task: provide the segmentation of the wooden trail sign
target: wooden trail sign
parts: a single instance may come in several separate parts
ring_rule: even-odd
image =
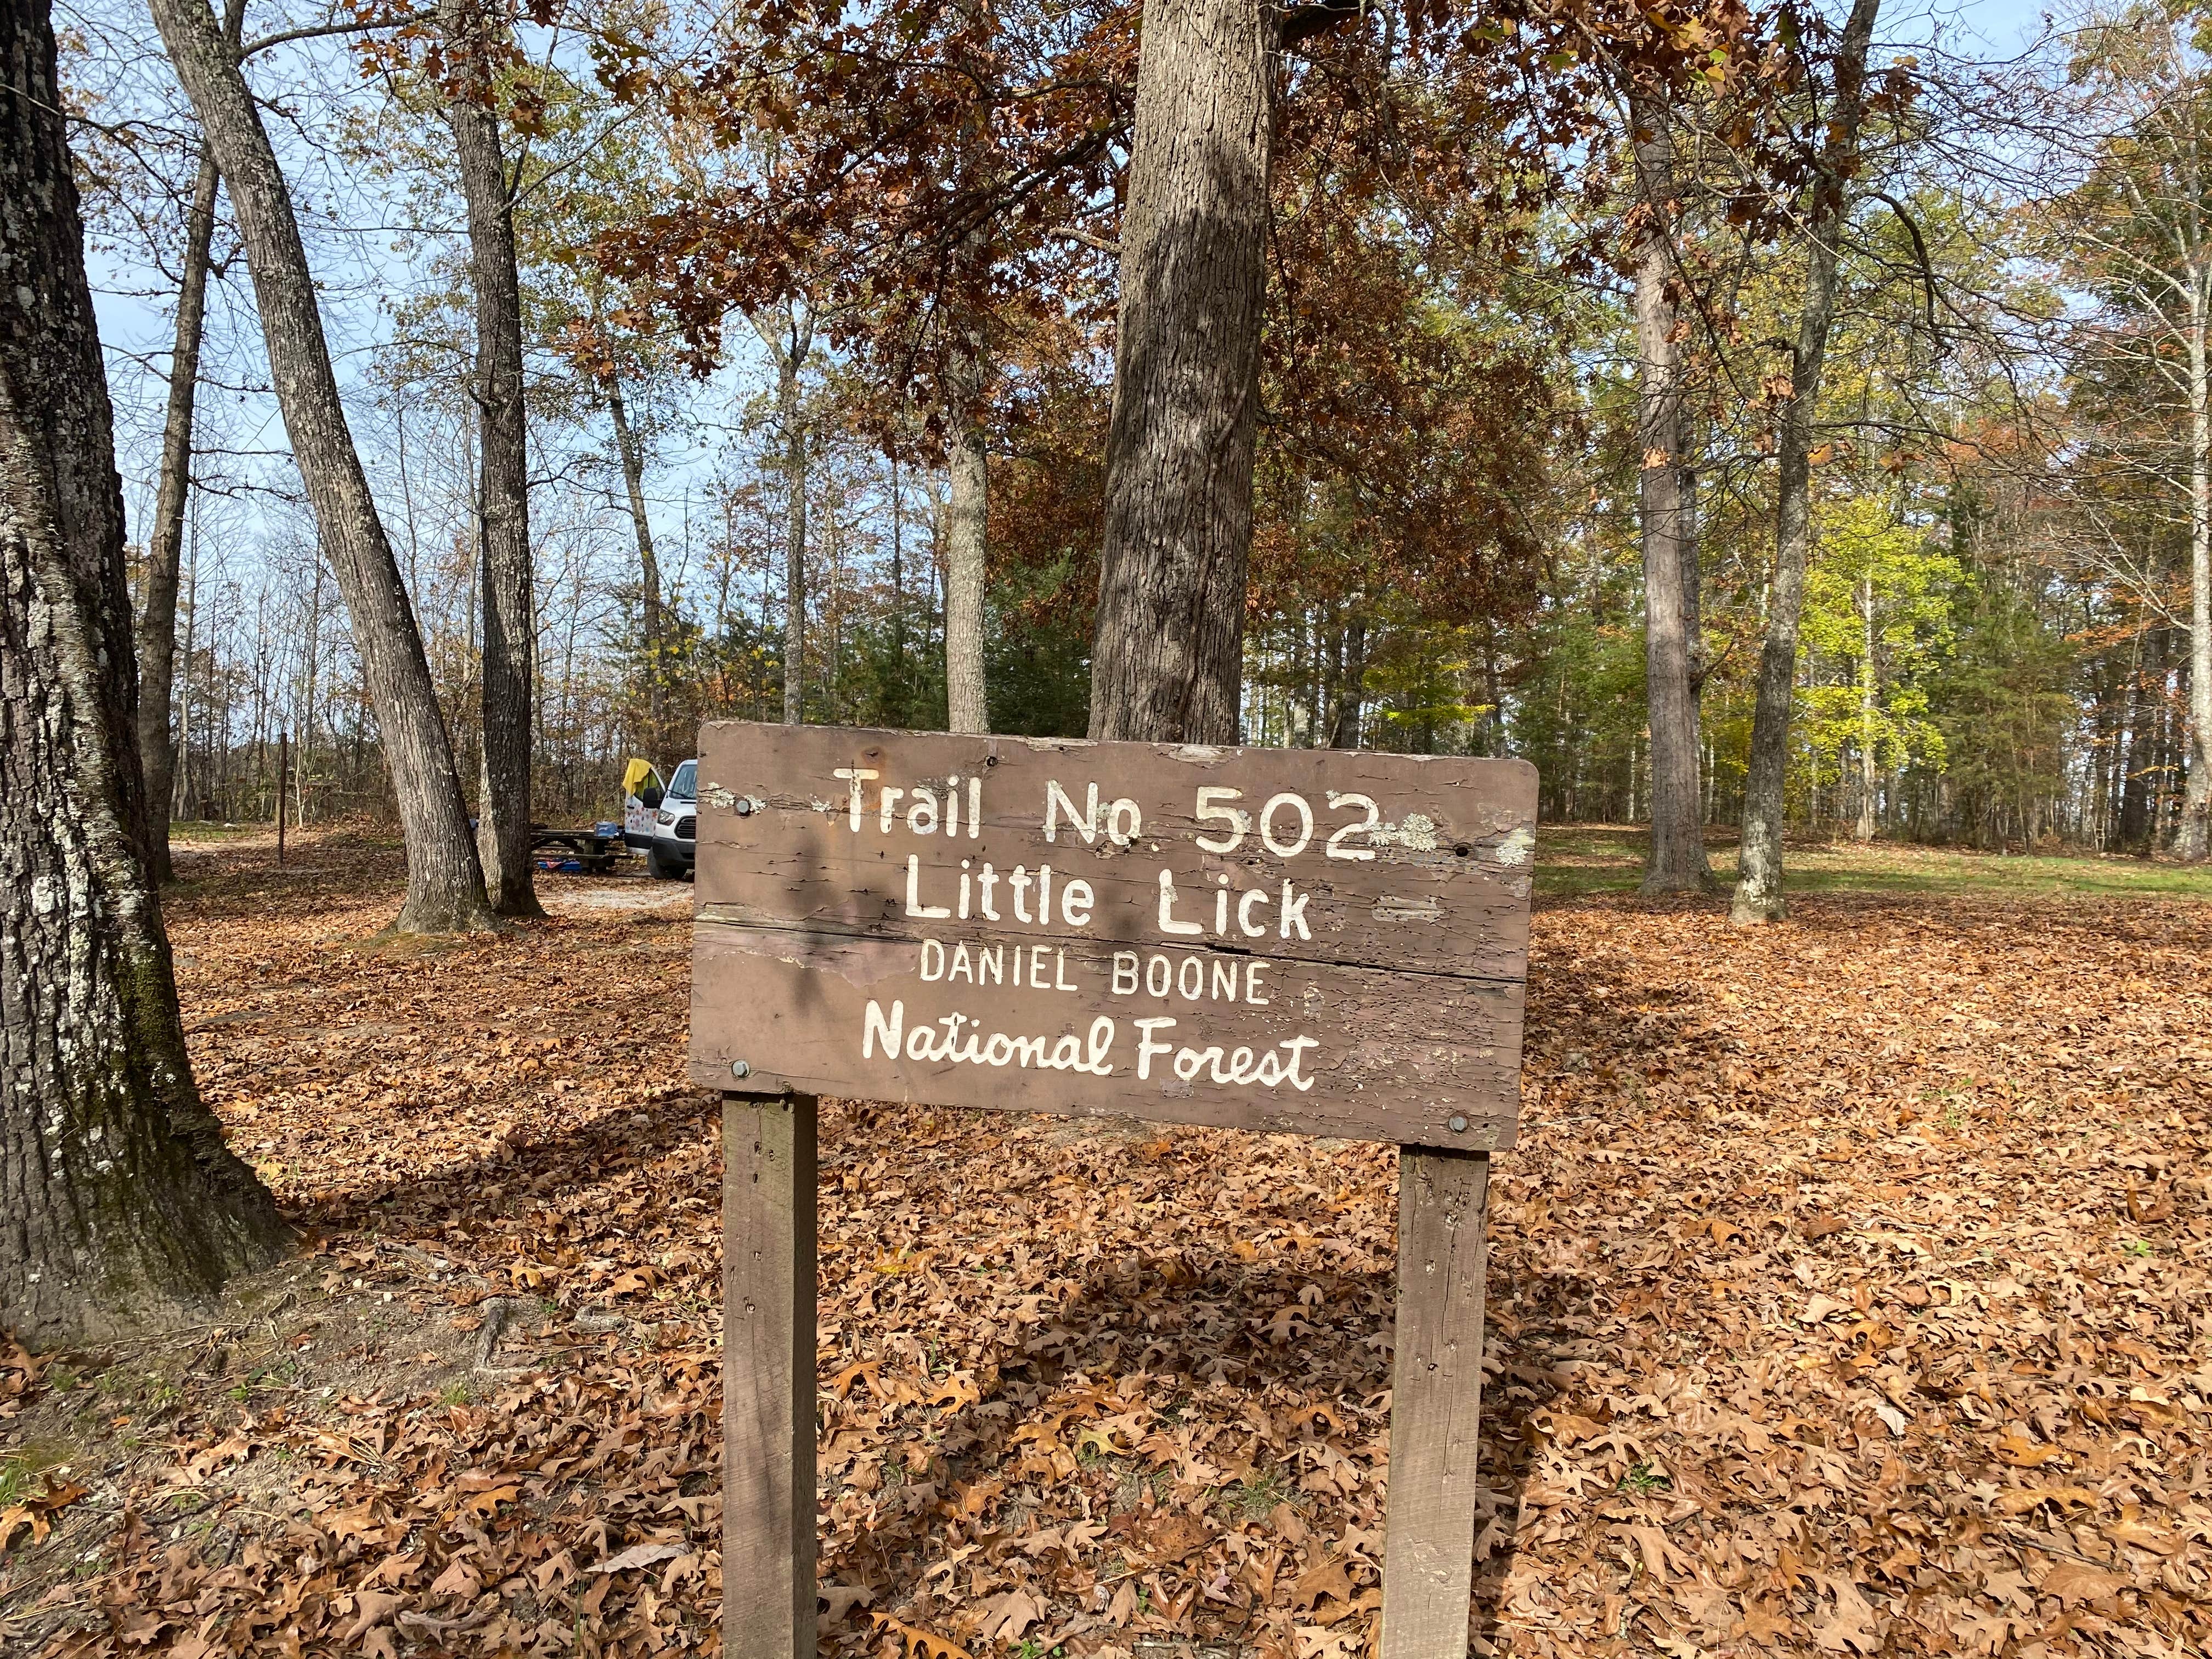
[[[1401,1143],[1400,1269],[1382,1632],[1384,1659],[1462,1654],[1472,1563],[1488,1154],[1511,1143],[1516,1118],[1536,792],[1534,769],[1512,761],[865,731],[724,722],[702,729],[690,1073],[725,1095],[725,1649],[729,1659],[794,1659],[814,1653],[814,1102],[819,1095],[1152,1120]]]

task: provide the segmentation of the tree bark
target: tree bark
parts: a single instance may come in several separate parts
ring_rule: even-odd
[[[133,720],[136,696],[121,492],[112,456],[112,416],[83,261],[81,216],[65,137],[54,39],[44,0],[0,3],[0,884],[10,896],[8,925],[0,930],[0,1324],[38,1348],[74,1344],[166,1321],[208,1301],[230,1275],[278,1260],[290,1238],[268,1191],[228,1149],[191,1079],[159,900],[146,860],[148,817]]]
[[[1359,745],[1364,710],[1366,632],[1364,619],[1356,617],[1346,624],[1342,635],[1341,667],[1336,694],[1334,727],[1330,745],[1339,750],[1356,750]]]
[[[1647,715],[1650,739],[1650,851],[1641,890],[1646,896],[1711,890],[1717,886],[1706,855],[1700,807],[1698,690],[1696,672],[1694,477],[1687,451],[1674,229],[1677,185],[1668,112],[1662,99],[1634,94],[1630,104],[1642,231],[1635,275],[1635,319],[1638,350],[1639,526],[1644,592]]]
[[[408,888],[395,932],[447,932],[481,928],[493,923],[453,757],[411,606],[348,427],[319,317],[316,293],[287,187],[236,55],[226,43],[204,0],[151,0],[155,21],[217,161],[247,254],[274,386],[296,463],[349,613],[397,799],[408,857]]]
[[[1871,574],[1862,576],[1859,593],[1863,636],[1860,675],[1859,794],[1854,838],[1862,843],[1871,843],[1876,833],[1876,799],[1878,789],[1877,727],[1878,686],[1875,653],[1876,640]]]
[[[190,489],[194,415],[219,175],[211,153],[204,145],[188,216],[163,433],[160,475],[150,532],[143,606],[137,634],[141,687],[137,729],[145,775],[149,866],[157,883],[173,879],[168,842],[174,762],[171,728],[177,603],[181,575],[185,519]],[[243,0],[228,0],[225,37],[235,45],[243,17]]]
[[[1273,135],[1274,56],[1270,14],[1257,0],[1146,0],[1133,134],[1121,242],[1121,288],[1089,735],[1097,739],[1233,743],[1238,732]]]
[[[641,564],[647,691],[647,727],[643,744],[656,761],[663,760],[666,735],[663,730],[664,655],[665,648],[665,617],[660,574],[643,491],[643,459],[638,439],[629,422],[619,380],[610,374],[600,386],[614,432],[617,461],[623,477]]]
[[[2212,369],[2208,369],[2208,298],[2203,275],[2191,271],[2189,343],[2191,411],[2191,513],[2190,740],[2185,802],[2175,846],[2179,857],[2197,863],[2212,856]]]
[[[788,725],[804,723],[804,659],[806,593],[805,560],[807,534],[808,434],[804,413],[800,376],[811,346],[812,319],[794,301],[788,303],[773,326],[763,315],[755,314],[750,319],[777,367],[777,417],[782,442],[786,490],[786,625],[784,646],[783,722]]]
[[[984,647],[988,465],[985,427],[972,402],[981,394],[980,366],[970,357],[956,380],[958,403],[953,412],[953,441],[951,447],[946,541],[945,636],[949,732],[981,733],[989,732]]]
[[[530,839],[536,629],[528,507],[527,446],[520,287],[511,200],[495,100],[495,69],[507,43],[482,0],[441,0],[440,13],[449,76],[446,118],[453,137],[467,211],[477,327],[477,360],[471,391],[478,417],[482,507],[482,769],[477,845],[491,907],[500,915],[527,918],[544,915],[534,890]]]
[[[1791,392],[1781,411],[1778,450],[1777,560],[1756,688],[1753,726],[1747,769],[1738,878],[1730,920],[1740,926],[1780,920],[1786,911],[1783,889],[1783,838],[1789,736],[1801,615],[1811,544],[1810,453],[1838,281],[1838,243],[1863,116],[1865,64],[1880,0],[1855,0],[1837,47],[1833,74],[1833,101],[1808,214],[1806,285],[1791,369]]]

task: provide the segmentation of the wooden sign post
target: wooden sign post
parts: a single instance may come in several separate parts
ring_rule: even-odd
[[[1522,762],[862,731],[726,722],[702,731],[690,1076],[725,1097],[724,1626],[726,1659],[805,1659],[815,1652],[815,1133],[818,1095],[1158,1121],[1399,1143],[1400,1251],[1382,1642],[1385,1659],[1463,1656],[1472,1571],[1489,1154],[1510,1144],[1516,1121],[1537,775]]]

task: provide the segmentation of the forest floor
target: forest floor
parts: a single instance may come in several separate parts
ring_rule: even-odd
[[[1474,1627],[1482,1655],[2183,1655],[2212,1650],[2212,904],[2116,890],[2102,861],[1990,880],[1978,860],[1836,853],[1787,925],[1731,933],[1716,903],[1651,908],[1603,890],[1538,902],[1521,1139],[1495,1164]],[[397,856],[357,835],[311,832],[280,871],[265,836],[185,848],[168,912],[201,1086],[307,1236],[300,1258],[243,1286],[218,1321],[159,1341],[36,1357],[0,1346],[0,1653],[623,1655],[714,1651],[717,1638],[719,1157],[714,1107],[684,1083],[690,891],[628,879],[545,878],[552,920],[504,936],[397,950],[369,940],[398,907]],[[821,1631],[828,1654],[1352,1657],[1374,1629],[1386,1484],[1395,1158],[1373,1146],[824,1102],[820,1194]],[[1546,841],[1551,890],[1613,881],[1620,842],[1577,831]]]

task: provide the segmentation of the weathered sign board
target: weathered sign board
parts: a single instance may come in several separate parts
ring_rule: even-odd
[[[691,1073],[726,1096],[726,1651],[750,1659],[813,1653],[813,1103],[818,1095],[1139,1119],[1401,1143],[1401,1286],[1382,1634],[1385,1659],[1462,1653],[1471,1561],[1487,1154],[1511,1144],[1516,1118],[1537,775],[1522,762],[885,732],[730,722],[705,726],[700,748]]]

